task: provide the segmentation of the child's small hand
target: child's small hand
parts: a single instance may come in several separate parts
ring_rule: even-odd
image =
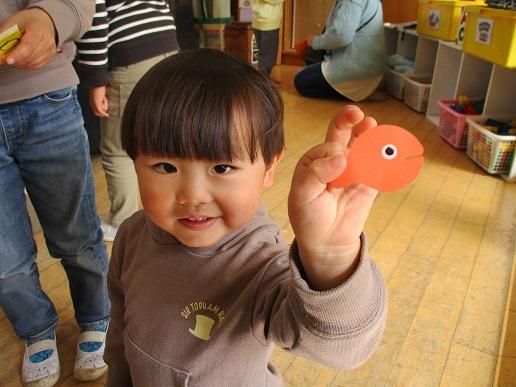
[[[346,157],[349,145],[358,134],[376,125],[376,121],[369,117],[364,118],[363,112],[357,106],[346,106],[335,116],[329,126],[325,142],[311,149],[301,158],[296,167],[289,196],[289,215],[296,239],[302,264],[310,286],[318,290],[328,289],[338,285],[352,274],[358,263],[360,247],[360,236],[377,193],[377,191],[361,184],[343,188],[329,188],[328,184],[339,176],[346,168]]]
[[[106,86],[97,86],[95,87],[91,87],[89,92],[89,96],[90,106],[95,116],[109,118],[109,101],[107,97],[106,90]]]
[[[0,31],[3,31],[17,23],[23,35],[19,43],[11,50],[0,58],[0,63],[28,69],[36,69],[42,67],[51,60],[53,56],[57,53],[56,42],[56,33],[54,25],[48,14],[38,7],[25,10],[19,11],[0,24]]]

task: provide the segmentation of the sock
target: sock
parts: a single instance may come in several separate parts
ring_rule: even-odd
[[[92,352],[96,351],[101,347],[103,343],[101,342],[86,342],[79,344],[79,347],[82,351],[87,352]],[[106,332],[108,326],[107,321],[106,323],[93,330],[93,331]],[[86,330],[82,330],[81,332],[85,331]]]

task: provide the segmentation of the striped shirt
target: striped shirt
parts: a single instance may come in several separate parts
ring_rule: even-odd
[[[77,69],[82,84],[89,86],[102,86],[108,84],[108,73],[110,68],[130,65],[179,48],[177,43],[175,22],[166,0],[96,0],[96,10],[92,26],[88,32],[77,42]]]

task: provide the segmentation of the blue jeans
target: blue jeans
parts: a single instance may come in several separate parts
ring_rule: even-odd
[[[315,63],[305,67],[297,73],[294,79],[294,86],[299,93],[304,96],[314,98],[321,98],[344,99],[346,98],[336,91],[326,80],[323,75],[321,67],[321,63]]]
[[[18,336],[30,341],[43,337],[55,329],[57,322],[57,313],[52,303],[41,288],[35,259],[37,254],[25,200],[24,187],[30,197],[42,227],[49,252],[54,258],[60,258],[68,279],[77,322],[84,329],[92,329],[109,318],[109,302],[106,285],[108,259],[96,210],[94,185],[87,137],[75,87],[44,94],[34,98],[0,106],[0,304]]]

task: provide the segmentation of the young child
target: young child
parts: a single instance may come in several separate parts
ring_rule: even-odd
[[[252,0],[252,7],[253,14],[252,19],[252,25],[258,48],[258,70],[269,77],[275,64],[278,52],[279,42],[279,31],[282,24],[283,12],[283,4],[284,0]]]
[[[382,335],[386,318],[386,287],[377,268],[368,256],[362,229],[377,192],[362,185],[337,190],[328,186],[346,167],[346,148],[353,133],[377,125],[356,107],[346,107],[332,120],[326,142],[308,151],[300,160],[294,173],[289,200],[289,216],[296,236],[291,248],[282,240],[278,226],[266,215],[260,199],[262,188],[272,185],[274,171],[284,152],[283,105],[278,91],[269,79],[241,61],[216,50],[182,51],[156,65],[138,82],[128,101],[122,122],[122,144],[135,163],[144,210],[136,213],[122,224],[114,242],[108,278],[112,309],[105,359],[109,365],[108,386],[281,386],[280,372],[269,362],[274,345],[338,369],[358,368],[373,353]]]
[[[100,149],[110,203],[109,215],[101,224],[105,241],[113,241],[119,225],[140,208],[137,180],[132,161],[121,148],[120,139],[120,129],[123,110],[129,94],[142,75],[156,63],[179,49],[176,34],[175,20],[169,8],[169,3],[165,0],[150,1],[130,0],[96,0],[96,10],[91,28],[77,43],[77,68],[82,87],[89,87],[90,105],[93,113],[100,118]]]

